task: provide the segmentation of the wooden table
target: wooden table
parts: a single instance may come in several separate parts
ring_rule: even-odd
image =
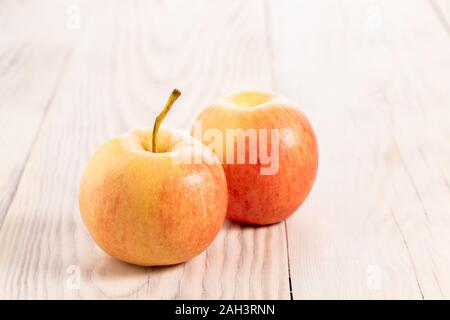
[[[316,1],[311,0],[181,1],[46,1],[0,1],[0,212],[0,298],[168,298],[247,298],[251,299],[356,298],[398,298],[417,299],[450,298],[450,1],[405,0],[387,1],[370,0]],[[97,248],[80,219],[76,195],[82,169],[92,153],[103,141],[136,127],[150,126],[172,88],[179,87],[184,93],[176,109],[169,115],[164,125],[188,129],[201,109],[216,98],[239,89],[254,88],[278,91],[296,101],[314,124],[320,145],[319,173],[312,193],[296,215],[274,226],[253,228],[227,222],[209,250],[189,262],[171,267],[139,268],[116,261]]]

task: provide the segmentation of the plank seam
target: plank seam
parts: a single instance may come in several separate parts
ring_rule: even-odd
[[[413,258],[409,247],[405,237],[403,233],[392,209],[391,208],[390,212],[401,238],[407,252],[410,263],[413,270],[415,279],[421,296],[422,300],[424,300],[424,295],[419,281],[414,263],[414,259]]]
[[[5,207],[5,213],[3,217],[0,221],[0,231],[3,227],[4,223],[17,194],[24,173],[31,155],[33,151],[48,114],[57,92],[61,81],[67,69],[71,55],[71,50],[69,50],[61,66],[56,78],[55,83],[51,90],[49,99],[48,100],[38,128],[34,138],[26,156],[24,163],[18,175],[18,177],[11,195]]]
[[[272,90],[276,90],[275,72],[274,65],[275,60],[272,41],[271,34],[271,27],[272,25],[270,17],[270,5],[269,0],[265,0],[263,5],[264,9],[264,13],[266,40],[266,46],[268,53],[269,58],[270,74],[270,83]],[[291,276],[291,272],[289,255],[290,249],[289,251],[288,230],[286,220],[284,220],[284,224],[286,247],[286,253],[288,273],[289,293],[290,300],[293,300],[293,292]]]
[[[440,23],[445,30],[448,35],[450,36],[450,23],[445,16],[442,11],[440,7],[436,2],[435,0],[430,0],[429,2],[432,8]]]
[[[406,163],[402,154],[399,146],[397,142],[398,141],[395,141],[395,145],[397,150],[402,167],[403,168],[408,179],[413,189],[422,208],[424,216],[429,223],[429,215],[421,195],[418,187],[411,173],[409,168]],[[427,225],[427,229],[431,237],[431,232]]]
[[[289,247],[288,232],[286,220],[284,220],[285,233],[285,237],[287,252],[287,261],[289,280],[289,286],[290,296],[290,300],[293,300],[293,294],[291,276],[291,272],[289,254]]]
[[[272,90],[276,89],[275,81],[275,77],[274,62],[275,61],[273,48],[271,34],[271,27],[272,23],[270,17],[270,6],[269,1],[271,0],[266,0],[264,3],[264,17],[265,23],[266,45],[269,58],[270,74],[270,83]]]

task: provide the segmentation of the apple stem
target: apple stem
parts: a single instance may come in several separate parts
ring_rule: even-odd
[[[157,138],[160,125],[176,100],[177,100],[181,93],[178,89],[174,89],[168,99],[164,108],[155,120],[153,128],[152,141],[152,152],[157,152]]]

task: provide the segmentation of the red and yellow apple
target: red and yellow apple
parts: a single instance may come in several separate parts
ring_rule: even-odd
[[[132,131],[107,142],[95,153],[86,166],[81,182],[79,196],[80,211],[84,222],[96,243],[108,254],[122,261],[143,266],[155,266],[175,264],[185,261],[201,253],[213,240],[223,224],[227,207],[227,189],[225,176],[220,162],[209,149],[190,136],[174,130],[159,129],[159,125],[170,107],[166,107],[158,118],[153,131],[149,128]],[[199,153],[206,159],[200,163],[192,163],[185,157]],[[171,97],[170,106],[179,94],[175,90]]]
[[[191,133],[210,148],[218,134],[214,132],[219,131],[224,139],[223,144],[212,149],[222,161],[227,181],[229,199],[227,217],[236,222],[249,224],[264,225],[276,223],[292,215],[309,194],[316,176],[318,165],[318,147],[314,131],[306,116],[288,99],[275,93],[256,91],[246,91],[233,94],[218,100],[207,108],[199,115]],[[244,153],[245,161],[240,163],[236,156],[242,140],[245,147]],[[251,136],[248,132],[256,134],[256,144],[251,145]],[[230,130],[241,130],[241,135],[228,134]],[[198,133],[195,127],[200,127],[202,132]],[[265,129],[266,135],[260,135]],[[269,163],[268,159],[278,163]],[[268,156],[263,157],[266,152]]]

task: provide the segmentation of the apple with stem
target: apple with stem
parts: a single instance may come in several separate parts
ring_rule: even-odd
[[[122,261],[143,266],[157,266],[174,264],[186,261],[202,252],[213,241],[223,224],[227,207],[227,189],[225,176],[219,160],[209,149],[190,136],[174,130],[160,128],[161,123],[180,93],[176,88],[168,100],[164,109],[156,119],[152,130],[148,128],[135,130],[106,142],[90,159],[85,169],[80,183],[79,200],[80,211],[84,222],[96,243],[108,254]],[[185,161],[186,154],[200,154],[207,160],[200,163]]]
[[[259,91],[246,91],[236,93],[220,99],[208,107],[199,115],[191,133],[214,151],[222,161],[228,185],[229,200],[227,217],[233,221],[247,224],[264,225],[276,223],[292,215],[303,202],[311,190],[318,169],[318,146],[314,130],[305,115],[288,99],[276,93]],[[223,141],[217,144],[217,137],[224,137]],[[196,132],[199,125],[202,130]],[[239,151],[241,151],[241,157],[239,162]]]

